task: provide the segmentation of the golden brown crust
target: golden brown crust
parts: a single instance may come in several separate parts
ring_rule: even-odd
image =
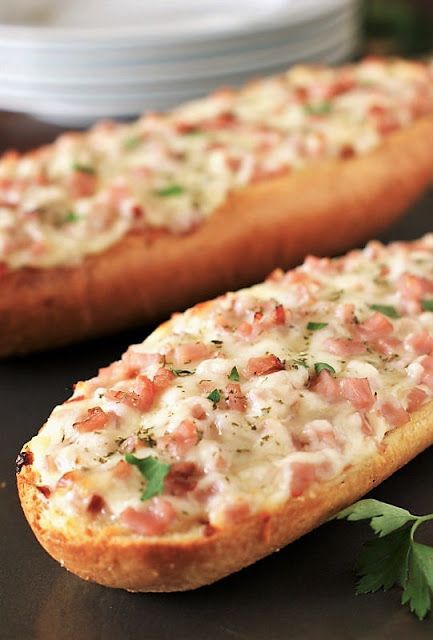
[[[276,266],[287,267],[296,263],[309,253],[325,255],[343,251],[379,233],[395,220],[420,194],[430,183],[432,161],[433,115],[388,136],[378,148],[370,153],[345,160],[324,162],[302,171],[252,184],[230,195],[226,203],[195,231],[183,236],[167,234],[130,234],[104,253],[86,257],[78,267],[70,268],[35,269],[25,268],[7,274],[0,279],[0,357],[64,344],[158,319],[177,309],[183,309],[200,300],[259,281]]]
[[[45,507],[44,499],[35,486],[36,479],[30,468],[24,467],[18,478],[18,489],[25,514],[38,540],[47,551],[64,566],[81,577],[107,586],[137,591],[174,591],[192,589],[215,581],[250,564],[289,543],[322,523],[341,509],[359,498],[402,466],[433,442],[433,402],[413,414],[409,423],[388,433],[378,452],[354,465],[332,480],[316,486],[304,496],[290,499],[279,510],[254,516],[230,527],[217,531],[209,537],[190,534],[159,538],[148,538],[125,534],[108,528],[97,531],[80,527],[78,522],[73,524],[67,533],[43,526],[41,516]]]

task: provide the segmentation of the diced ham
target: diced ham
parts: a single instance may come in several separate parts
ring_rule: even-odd
[[[427,393],[423,390],[417,387],[415,387],[409,391],[407,398],[407,405],[406,409],[410,414],[420,408],[427,400]]]
[[[428,331],[425,329],[417,333],[410,334],[404,341],[404,346],[419,355],[424,354],[429,354],[433,352],[433,338]]]
[[[310,387],[311,390],[317,393],[330,403],[334,403],[340,400],[340,387],[337,379],[332,376],[330,372],[326,370],[322,370],[313,382]]]
[[[172,452],[175,455],[180,457],[185,455],[193,447],[197,444],[199,438],[196,425],[192,420],[185,419],[178,425],[174,431],[164,436],[161,440]]]
[[[385,420],[389,425],[393,427],[397,427],[401,426],[405,424],[409,421],[410,417],[408,412],[404,409],[399,401],[394,400],[390,401],[382,402],[379,410],[381,414]]]
[[[226,521],[230,524],[236,524],[247,518],[250,514],[250,508],[248,504],[243,502],[238,502],[240,503],[233,504],[226,507],[225,512],[225,517]]]
[[[384,355],[390,356],[396,353],[396,350],[401,346],[402,342],[398,338],[391,336],[388,337],[380,338],[370,343],[374,350]]]
[[[293,462],[291,466],[292,473],[291,486],[291,493],[292,497],[298,497],[303,494],[316,479],[316,467],[313,463],[301,462]]]
[[[240,336],[244,338],[248,338],[252,336],[253,332],[253,325],[250,323],[246,321],[242,321],[239,325],[236,330],[236,333]]]
[[[155,387],[159,392],[169,387],[172,382],[176,377],[174,373],[169,369],[164,367],[160,367],[157,371],[153,379],[153,383]]]
[[[177,365],[182,365],[199,360],[203,360],[212,356],[214,351],[211,347],[202,343],[186,343],[178,346],[174,350],[174,360]]]
[[[397,282],[397,288],[403,299],[414,300],[418,302],[427,294],[433,293],[433,280],[418,276],[408,272],[404,272],[399,278]]]
[[[121,361],[117,361],[108,366],[100,369],[97,376],[87,381],[86,386],[91,389],[95,389],[99,387],[108,387],[113,385],[122,380],[126,380],[136,375],[136,371]]]
[[[359,378],[347,377],[339,379],[339,385],[342,398],[348,400],[356,409],[365,410],[369,410],[373,405],[375,400],[367,378]]]
[[[278,357],[273,354],[251,358],[248,361],[246,368],[245,373],[247,377],[266,375],[279,371],[284,369],[284,365]]]
[[[286,313],[284,308],[282,304],[277,304],[274,310],[273,317],[273,323],[276,325],[284,325],[286,321]]]
[[[176,517],[176,512],[172,504],[167,500],[158,497],[154,497],[147,508],[139,510],[129,507],[122,512],[120,516],[120,520],[125,526],[139,534],[149,536],[159,536],[165,533]]]
[[[164,364],[164,355],[157,353],[143,353],[134,349],[135,348],[131,347],[122,355],[122,360],[127,367],[139,371],[143,369],[146,369],[151,366],[158,366]]]
[[[155,388],[152,381],[147,376],[141,375],[134,384],[134,390],[130,391],[116,390],[110,390],[106,392],[105,396],[109,399],[125,404],[139,411],[144,412],[148,411],[152,405],[155,394]]]
[[[322,370],[310,387],[311,390],[316,392],[329,402],[332,403],[342,400],[348,400],[357,409],[369,410],[374,403],[374,398],[367,378],[354,378],[350,377],[337,379],[332,376],[330,372]]]
[[[72,199],[78,199],[92,196],[96,190],[97,184],[97,178],[95,174],[81,171],[74,171],[69,178],[68,189],[70,195]]]
[[[104,499],[98,494],[92,494],[87,505],[87,512],[93,515],[97,515],[106,508],[106,504]]]
[[[171,465],[170,470],[164,481],[164,487],[166,492],[171,495],[178,496],[183,496],[196,488],[198,481],[203,475],[203,471],[194,462],[178,462]]]
[[[196,419],[199,420],[204,420],[207,416],[206,412],[202,405],[198,403],[191,407],[191,416]]]
[[[366,346],[360,340],[340,337],[330,338],[325,341],[323,347],[330,353],[343,357],[362,354],[366,352]]]
[[[420,362],[420,363],[424,370],[421,379],[422,382],[429,387],[429,389],[433,390],[433,357],[429,355],[425,355]]]
[[[362,323],[357,326],[357,333],[359,338],[370,341],[386,337],[392,333],[394,328],[392,322],[383,314],[379,312],[376,312],[370,316]]]
[[[109,418],[108,414],[103,411],[100,407],[93,407],[87,411],[87,413],[82,419],[78,421],[73,424],[74,429],[81,433],[93,432],[104,428],[108,424]]]
[[[243,412],[246,410],[247,404],[246,396],[242,393],[241,388],[239,383],[229,383],[225,389],[225,400],[228,408],[232,410]]]
[[[122,459],[117,462],[112,471],[112,475],[117,479],[125,480],[129,478],[132,472],[132,466]]]

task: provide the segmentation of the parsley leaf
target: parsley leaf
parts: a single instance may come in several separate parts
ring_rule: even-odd
[[[231,371],[228,377],[229,379],[234,381],[239,382],[240,378],[239,373],[236,367],[237,366],[234,366]]]
[[[141,138],[137,136],[132,136],[124,140],[123,145],[124,149],[128,150],[132,150],[136,148],[140,145],[141,141]]]
[[[433,311],[433,299],[424,299],[422,300],[421,301],[421,306],[423,310],[428,311]]]
[[[318,362],[314,364],[314,368],[317,375],[318,374],[323,370],[327,370],[332,374],[336,374],[335,370],[332,366],[327,363],[322,362]]]
[[[305,105],[304,108],[305,112],[309,115],[322,115],[330,113],[332,110],[332,103],[328,101],[322,101],[324,102],[310,103]]]
[[[398,584],[403,590],[401,603],[408,605],[410,609],[419,619],[423,619],[432,608],[433,588],[433,548],[414,541],[414,535],[417,529],[422,523],[433,519],[433,514],[417,516],[404,509],[372,499],[366,499],[358,502],[337,514],[336,519],[346,518],[351,521],[369,519],[372,528],[378,536],[366,543],[361,552],[356,565],[360,580],[356,590],[358,594],[373,592],[382,588],[386,590]]]
[[[63,220],[63,224],[67,224],[76,222],[80,220],[80,216],[75,212],[73,211],[69,211],[65,216]]]
[[[328,324],[327,322],[308,322],[307,325],[307,330],[310,331],[316,331],[324,328],[329,325]]]
[[[419,619],[423,619],[431,609],[433,586],[433,549],[426,545],[418,543],[412,541],[411,547],[408,560],[408,578],[405,585],[402,600],[402,604],[408,604],[411,610]]]
[[[221,394],[219,390],[217,389],[215,389],[211,391],[207,397],[207,399],[208,399],[213,402],[214,407],[215,409],[218,402],[219,402],[221,398]]]
[[[372,304],[370,305],[369,306],[371,310],[377,311],[388,317],[393,319],[397,319],[401,317],[401,316],[398,312],[394,307],[390,305]]]
[[[174,375],[178,377],[183,377],[191,375],[193,375],[194,372],[189,370],[182,369],[178,369],[172,368],[171,370]]]
[[[154,193],[159,196],[164,197],[169,197],[174,196],[181,195],[184,191],[183,187],[177,184],[176,184],[158,189],[156,189]]]
[[[298,366],[301,366],[308,369],[309,367],[309,366],[305,358],[301,358],[297,359],[294,359],[293,362],[292,366],[295,368],[298,368]]]
[[[141,496],[141,500],[144,501],[162,493],[164,488],[164,481],[170,469],[170,465],[159,462],[156,458],[148,457],[140,459],[132,454],[128,453],[124,455],[126,462],[137,467],[147,482],[145,489]]]
[[[73,164],[73,170],[81,173],[85,173],[90,175],[94,175],[96,172],[94,168],[90,166],[86,165],[77,162]]]

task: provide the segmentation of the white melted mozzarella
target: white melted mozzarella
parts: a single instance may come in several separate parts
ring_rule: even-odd
[[[98,254],[116,243],[132,230],[163,229],[175,234],[192,231],[224,203],[230,191],[279,173],[299,169],[326,158],[344,158],[369,151],[381,143],[383,136],[431,112],[433,107],[433,82],[431,66],[400,60],[368,60],[342,68],[296,67],[285,74],[251,83],[239,91],[223,90],[164,114],[148,114],[132,124],[101,123],[85,134],[65,134],[42,150],[21,156],[10,152],[0,160],[0,262],[11,269],[29,266],[45,268],[78,264],[86,254]]]
[[[389,430],[407,425],[412,411],[433,397],[433,313],[428,308],[433,308],[433,234],[413,244],[397,243],[388,247],[372,242],[366,249],[335,260],[309,258],[303,266],[287,274],[275,273],[265,283],[223,297],[173,318],[169,329],[159,329],[140,345],[132,346],[119,362],[100,372],[98,378],[78,383],[72,400],[56,408],[42,430],[29,444],[41,485],[48,488],[47,514],[86,513],[91,496],[101,496],[104,507],[98,517],[121,523],[127,509],[147,517],[155,499],[175,514],[166,531],[185,531],[204,524],[219,527],[253,513],[265,513],[333,477],[377,450]],[[140,496],[147,483],[137,468],[125,462],[125,452],[171,466],[160,495],[142,503]],[[140,408],[135,405],[144,378],[153,390],[149,404]],[[85,421],[95,408],[105,417],[103,425]],[[160,372],[170,377],[166,385],[158,388]]]

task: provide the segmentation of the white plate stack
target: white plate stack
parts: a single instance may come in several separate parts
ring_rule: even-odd
[[[346,59],[356,50],[358,42],[358,0],[218,0],[41,0],[15,0],[10,3],[0,3],[0,108],[30,113],[39,118],[65,125],[85,125],[101,117],[132,117],[146,110],[165,109],[175,104],[204,94],[222,85],[239,85],[249,78],[282,70],[297,62],[337,63]]]

